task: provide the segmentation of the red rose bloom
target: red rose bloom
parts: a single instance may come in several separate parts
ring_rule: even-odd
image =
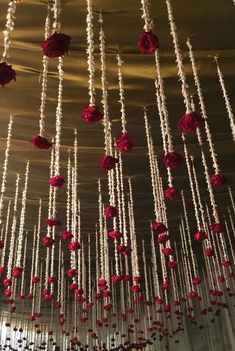
[[[24,300],[25,297],[23,296],[25,295],[19,294],[18,293],[17,298],[20,300]]]
[[[204,118],[196,113],[194,112],[190,112],[181,117],[181,118],[178,123],[178,127],[181,132],[184,133],[192,133],[204,122]]]
[[[27,296],[28,301],[29,300],[32,300],[33,298],[33,294],[31,293],[30,292]]]
[[[71,290],[72,291],[77,289],[78,288],[78,284],[75,282],[71,283],[69,286],[69,290]]]
[[[63,240],[68,241],[69,241],[73,238],[73,234],[69,231],[64,231],[61,235]]]
[[[64,56],[68,52],[71,39],[68,35],[61,33],[55,33],[52,35],[44,41],[42,42],[41,46],[43,50],[43,54],[48,57],[52,58]]]
[[[112,310],[112,306],[113,308],[112,304],[105,304],[107,305],[103,305],[105,306],[103,307],[105,311],[109,311]]]
[[[78,251],[80,248],[81,250],[81,248],[80,244],[76,241],[71,242],[68,246],[69,250],[72,251]]]
[[[107,281],[104,279],[99,279],[98,284],[98,286],[103,286],[107,285]]]
[[[165,234],[160,234],[162,235],[159,235],[156,239],[159,244],[161,244],[166,243],[169,239],[169,235]]]
[[[16,80],[15,78],[16,76],[16,72],[11,68],[13,67],[5,62],[1,62],[0,65],[0,86],[1,84],[3,88],[6,84],[7,84],[11,82],[12,79]]]
[[[115,166],[117,162],[118,164],[118,159],[108,155],[104,155],[106,156],[102,156],[99,160],[99,164],[100,168],[107,171],[112,170]]]
[[[61,188],[64,184],[65,181],[63,177],[59,175],[55,176],[49,179],[49,184],[54,187]]]
[[[138,41],[138,47],[141,52],[141,53],[146,54],[154,54],[154,53],[159,47],[159,41],[156,35],[151,31],[145,31],[140,34]]]
[[[3,240],[0,240],[0,249],[3,249],[4,248],[4,244]]]
[[[105,211],[105,217],[108,218],[112,218],[116,217],[117,213],[117,211],[115,207],[110,205],[111,206],[106,206]]]
[[[139,284],[141,280],[142,279],[138,276],[137,276],[133,278],[133,281],[137,284]]]
[[[167,227],[161,222],[152,222],[151,227],[154,234],[159,234],[157,235],[165,233],[167,231]]]
[[[194,235],[194,239],[201,242],[205,240],[206,238],[207,240],[207,237],[204,231],[197,231]]]
[[[224,223],[215,223],[211,225],[211,229],[213,233],[218,233],[216,234],[223,233],[227,230],[226,229]]]
[[[23,271],[23,268],[21,267],[13,267],[12,272],[12,277],[16,278],[20,277]]]
[[[48,148],[52,147],[52,143],[49,142],[48,139],[45,138],[40,136],[41,135],[35,136],[34,134],[31,139],[31,143],[32,143],[34,147],[41,149],[50,149]]]
[[[7,290],[4,290],[3,294],[8,297],[10,297],[12,295],[12,291],[9,289],[5,289]]]
[[[3,281],[3,285],[6,287],[11,286],[11,280],[7,278],[6,277]]]
[[[174,251],[173,250],[172,248],[168,247],[165,248],[164,249],[163,247],[162,252],[164,256],[168,256],[172,255]]]
[[[218,283],[219,282],[224,282],[225,280],[224,276],[221,275],[217,276]]]
[[[112,275],[111,280],[112,278],[113,283],[114,282],[122,281],[123,280],[123,276],[121,275]]]
[[[124,134],[123,132],[121,138],[116,140],[116,145],[117,149],[121,152],[128,152],[132,150],[133,148],[133,144],[127,133],[125,132]]]
[[[222,266],[226,268],[230,267],[231,265],[231,261],[229,260],[223,260],[222,262]]]
[[[130,287],[132,293],[139,293],[140,291],[140,287],[137,285],[132,285],[131,288]]]
[[[99,121],[103,118],[103,114],[100,112],[99,107],[95,106],[85,106],[81,117],[85,122],[90,123],[94,123]]]
[[[171,269],[176,269],[177,267],[177,262],[173,260],[170,260],[167,264],[168,268]]]
[[[123,245],[119,245],[117,248],[117,251],[124,256],[130,256],[131,252],[132,252],[132,248],[128,246]]]
[[[52,237],[46,236],[42,238],[42,242],[43,246],[48,247],[52,247],[52,245],[53,245],[55,241]]]
[[[165,190],[165,192],[164,193],[166,198],[170,200],[172,200],[176,199],[179,195],[180,191],[176,188],[173,186],[169,187]]]
[[[52,276],[48,277],[47,281],[49,284],[54,283],[58,280],[56,279],[58,278]]]
[[[165,155],[163,159],[163,162],[166,168],[174,169],[178,167],[179,167],[183,160],[183,158],[179,153],[175,152],[169,152],[166,154]]]
[[[193,283],[194,287],[195,285],[199,285],[201,282],[200,278],[198,277],[194,277],[193,279]]]
[[[61,226],[61,222],[57,219],[49,219],[49,217],[46,221],[46,224],[50,227],[59,227]]]
[[[207,247],[209,248],[205,248],[204,252],[205,256],[210,257],[214,255],[214,251],[213,248]]]
[[[61,302],[60,301],[56,301],[54,304],[54,308],[56,309],[60,309],[61,307]]]
[[[6,270],[7,269],[3,266],[0,266],[0,273],[4,273]]]
[[[189,295],[188,295],[190,299],[193,299],[197,297],[198,296],[197,292],[193,291],[189,292]]]
[[[217,173],[219,174],[215,174],[211,176],[210,177],[210,181],[212,185],[213,186],[220,186],[224,185],[228,182],[226,177],[221,173]]]
[[[71,270],[70,268],[67,272],[67,276],[70,278],[74,277],[76,274],[76,269],[71,268]]]
[[[40,278],[36,276],[32,278],[32,283],[35,284],[39,283],[40,282]]]
[[[119,231],[115,230],[110,231],[108,232],[108,236],[115,240],[121,240],[119,239],[123,236],[122,235]]]

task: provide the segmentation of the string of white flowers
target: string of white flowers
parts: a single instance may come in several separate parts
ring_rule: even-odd
[[[179,227],[180,229],[180,235],[183,240],[182,241],[183,258],[184,264],[184,270],[186,273],[186,279],[188,288],[188,292],[191,288],[192,290],[192,281],[193,279],[191,269],[190,262],[188,258],[188,254],[187,245],[186,235],[184,223],[183,219],[181,219],[181,223]]]
[[[15,188],[14,207],[13,214],[13,218],[11,230],[11,235],[10,239],[9,252],[8,260],[7,273],[7,278],[10,279],[11,277],[11,270],[14,256],[15,242],[16,227],[17,221],[17,209],[19,190],[19,185],[20,177],[18,173],[17,175]]]
[[[29,293],[32,293],[33,289],[32,288],[33,286],[32,279],[34,275],[35,261],[35,256],[37,241],[37,228],[38,227],[34,226],[33,237],[32,255],[32,259],[31,263],[32,261],[31,271],[30,282],[30,286]]]
[[[231,133],[232,131],[233,140],[235,143],[235,120],[229,96],[226,88],[224,79],[223,74],[220,68],[218,61],[218,57],[215,57],[216,67],[217,65],[217,71],[223,95],[224,101],[225,99],[225,104],[227,111],[230,123]]]
[[[61,283],[60,299],[61,303],[60,312],[62,315],[64,312],[65,300],[64,287],[65,289],[64,278],[64,254],[62,250],[61,257],[61,281],[60,285]]]
[[[52,8],[54,20],[53,23],[53,32],[59,32],[61,28],[60,18],[61,10],[61,0],[54,0]]]
[[[225,221],[226,232],[228,233],[228,240],[230,248],[230,250],[233,260],[234,263],[235,261],[235,256],[232,243],[231,236],[230,234],[229,236],[230,233],[227,221]],[[235,230],[234,226],[233,224],[232,230]],[[229,217],[231,214],[231,212],[229,212]],[[229,211],[229,208],[228,209]]]
[[[6,220],[5,229],[4,242],[4,246],[2,251],[1,260],[1,266],[4,267],[5,259],[6,252],[7,246],[6,244],[8,240],[9,228],[10,213],[11,207],[11,200],[9,200],[8,204]]]
[[[103,242],[104,244],[103,235],[103,227],[104,229],[103,222],[103,208],[102,199],[101,182],[99,178],[98,183],[98,196],[99,214],[99,228],[100,246],[100,263],[101,277],[104,277],[104,265],[105,267],[104,260],[104,249]]]
[[[58,277],[57,294],[57,301],[60,301],[61,297],[61,278],[62,280],[61,273],[62,275],[61,265],[62,261],[61,260],[61,241],[59,241],[59,245],[58,260]]]
[[[91,272],[91,249],[90,234],[88,236],[88,300],[90,303],[91,299],[91,279],[92,281]]]
[[[16,10],[17,6],[15,2],[11,0],[10,0],[8,4],[8,8],[6,18],[6,23],[5,28],[3,31],[4,40],[3,45],[4,50],[3,53],[2,58],[2,62],[7,60],[9,57],[10,43],[10,34],[14,29],[14,23]]]
[[[48,70],[49,58],[45,55],[43,55],[42,64],[41,86],[41,102],[39,110],[40,111],[39,126],[39,136],[43,136],[45,132],[45,111],[47,95],[47,80]],[[48,4],[47,9],[47,14],[45,24],[45,34],[44,36],[45,40],[49,37],[50,33],[50,7]]]
[[[16,265],[18,268],[21,264],[22,249],[23,241],[23,236],[25,221],[26,206],[27,198],[28,183],[29,173],[29,161],[28,161],[26,166],[25,179],[24,189],[22,195],[22,201],[20,219],[19,230],[18,239],[18,243],[16,259]]]
[[[122,214],[123,232],[123,237],[124,245],[128,245],[127,228],[126,214],[124,190],[123,174],[123,170],[122,157],[120,153],[119,155],[119,163],[118,161],[119,168],[120,182],[121,200]]]
[[[67,198],[66,215],[66,228],[68,232],[70,229],[70,220],[71,202],[71,166],[70,149],[68,152],[67,170]]]
[[[217,159],[217,156],[210,129],[207,119],[207,113],[204,100],[199,77],[198,72],[197,65],[196,67],[195,59],[192,46],[189,39],[188,39],[186,44],[187,44],[189,51],[189,55],[192,67],[195,85],[197,89],[198,99],[199,97],[199,103],[201,110],[202,117],[205,119],[205,129],[207,137],[207,140],[209,144],[210,152],[214,170],[217,175],[220,171]]]
[[[104,233],[103,237],[104,243],[104,249],[105,267],[105,279],[107,282],[108,286],[110,286],[110,278],[109,261],[109,252],[108,237],[107,232],[108,234],[107,227],[107,221],[105,217],[104,218]]]
[[[52,218],[56,218],[56,214],[57,212],[56,207],[57,189],[58,188],[53,187],[52,200]],[[55,260],[54,262],[55,252],[55,245],[52,245],[51,249],[50,250],[51,261],[50,270],[50,276],[53,277],[54,275],[54,268]],[[55,239],[55,226],[53,226],[51,236],[54,241]],[[50,288],[52,294],[54,290],[54,283],[51,283]]]
[[[59,80],[58,89],[58,94],[56,112],[56,126],[55,145],[55,175],[59,175],[60,169],[60,148],[61,140],[62,112],[62,104],[63,84],[64,73],[63,68],[63,57],[59,57],[58,60],[59,62],[57,67],[58,69],[58,76]]]
[[[191,112],[191,107],[190,100],[188,92],[188,86],[185,75],[184,70],[182,55],[179,44],[179,42],[177,34],[177,28],[174,19],[172,5],[170,0],[166,0],[167,11],[168,13],[168,18],[171,30],[170,33],[171,34],[173,39],[174,49],[176,57],[176,60],[178,71],[179,80],[181,81],[181,85],[182,93],[186,110],[186,114]]]
[[[23,258],[23,265],[22,263],[23,270],[21,280],[20,294],[23,295],[24,295],[25,278],[25,273],[26,261],[27,249],[27,245],[28,233],[26,230],[25,239],[24,245]]]
[[[95,72],[94,51],[94,42],[93,23],[93,19],[92,0],[87,0],[87,13],[86,22],[87,26],[86,30],[87,34],[87,46],[88,44],[87,52],[88,58],[87,56],[88,72],[88,78],[89,92],[88,92],[90,99],[90,106],[95,106],[95,86],[94,82],[95,76]]]
[[[77,237],[79,244],[81,241],[81,209],[80,200],[78,200],[77,207]],[[77,254],[77,258],[78,278],[78,283],[80,287],[81,281],[81,268],[80,270],[81,262],[81,251],[79,250]]]
[[[78,146],[77,133],[77,129],[75,129],[74,132],[75,137],[74,138],[74,182],[72,190],[73,192],[73,208],[74,214],[73,212],[74,218],[74,226],[73,230],[75,238],[76,240],[77,238],[77,207],[78,201],[77,197],[78,179]]]
[[[48,217],[49,219],[52,218],[52,209],[53,191],[53,187],[50,186],[49,189],[49,193],[48,210]],[[55,155],[55,151],[54,146],[51,150],[50,167],[50,177],[51,179],[54,175],[54,165]],[[47,236],[50,236],[51,232],[51,227],[49,226],[47,226]]]
[[[122,207],[121,196],[120,179],[119,170],[119,166],[117,163],[115,166],[116,185],[117,200],[118,214],[118,222],[119,230],[122,234],[123,228],[123,224]],[[116,149],[115,152],[115,159],[118,156],[117,153]]]
[[[153,30],[154,24],[152,18],[151,20],[150,9],[150,5],[149,0],[141,0],[141,8],[142,14],[141,18],[143,19],[145,24],[144,25],[144,29],[147,33],[148,32],[152,30]]]
[[[72,211],[71,226],[73,234],[73,240],[76,240],[77,238],[77,233],[75,233],[76,229],[76,214],[73,213],[76,212],[77,205],[78,204],[74,205],[75,197],[76,196],[75,193],[76,192],[75,187],[75,169],[76,168],[72,167],[71,174],[71,186],[72,192],[71,203]],[[70,251],[70,265],[72,269],[76,269],[76,252],[74,251]],[[76,279],[75,277],[74,277],[73,278],[74,283]]]
[[[6,143],[5,156],[3,165],[2,170],[3,168],[2,175],[1,189],[0,204],[0,224],[2,221],[2,213],[4,205],[3,202],[6,189],[7,178],[8,166],[9,155],[11,143],[12,133],[12,129],[14,120],[12,115],[10,115],[8,127],[7,141]]]
[[[41,221],[42,205],[42,201],[40,198],[39,203],[38,217],[37,234],[36,243],[35,260],[34,264],[35,268],[35,271],[34,276],[37,277],[39,272],[38,268],[39,264],[39,245],[40,241],[41,225]]]
[[[139,267],[138,258],[137,241],[135,224],[134,209],[134,201],[133,196],[132,183],[130,178],[128,178],[129,192],[129,216],[130,234],[131,246],[133,251],[132,252],[131,259],[133,259],[132,264],[135,269],[135,273],[134,271],[135,276],[139,276]]]
[[[229,215],[230,223],[232,230],[232,235],[230,236],[234,235],[232,236],[235,237],[235,227],[231,211],[229,207],[228,206],[228,211]]]
[[[152,230],[151,231],[151,248],[152,256],[153,274],[153,278],[154,288],[156,292],[157,296],[160,296],[159,275],[158,277],[157,261],[156,252],[154,240],[154,236]]]
[[[117,57],[118,73],[119,91],[119,102],[121,106],[120,110],[121,114],[122,132],[125,133],[126,131],[126,122],[127,124],[126,118],[125,99],[125,93],[123,85],[124,85],[122,72],[121,69],[123,62],[121,59],[120,53],[119,55],[118,53],[116,59]]]
[[[228,188],[229,192],[229,194],[231,202],[232,208],[235,215],[235,204],[232,192],[230,185]]]
[[[145,249],[144,240],[142,240],[142,253],[144,273],[145,286],[146,298],[147,302],[149,299],[149,290],[147,274],[147,269],[146,254]]]

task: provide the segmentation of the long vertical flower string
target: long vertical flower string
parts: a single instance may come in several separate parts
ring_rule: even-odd
[[[25,275],[26,260],[27,256],[27,246],[28,238],[28,234],[26,231],[25,238],[23,254],[23,260],[22,264],[23,270],[21,279],[20,292],[18,296],[18,297],[23,298],[24,298],[24,292],[26,284]]]
[[[1,258],[1,263],[0,268],[2,273],[5,272],[5,258],[7,249],[7,245],[9,232],[9,223],[10,219],[11,203],[12,203],[11,200],[9,200],[7,209],[7,213],[5,227],[4,237],[3,244],[4,245],[3,248]]]
[[[215,57],[215,61],[217,69],[218,76],[221,87],[226,108],[229,119],[233,140],[235,143],[235,120],[234,115],[230,101],[229,95],[226,88],[224,79],[223,74],[219,65],[218,61],[218,57]]]
[[[40,241],[41,225],[41,218],[42,206],[42,202],[40,198],[39,202],[38,217],[37,231],[35,247],[35,261],[33,262],[34,264],[35,269],[34,270],[33,283],[36,284],[38,283],[40,278],[39,277],[39,245]]]
[[[8,165],[10,150],[12,134],[13,122],[14,120],[12,115],[10,115],[8,127],[8,131],[7,138],[5,153],[5,157],[3,165],[2,179],[1,183],[1,187],[0,206],[0,224],[2,221],[2,214],[4,206],[4,202],[3,204],[4,199],[4,195],[6,190],[7,178],[8,169]]]
[[[37,239],[37,228],[35,224],[33,232],[33,241],[32,252],[31,261],[32,263],[30,277],[29,292],[27,296],[28,299],[32,299],[33,297],[33,280],[35,268],[35,257],[36,253]]]
[[[232,207],[234,214],[235,216],[235,202],[233,196],[231,187],[229,185],[228,189],[229,191],[229,195]]]
[[[144,54],[154,54],[154,53],[159,47],[159,41],[157,37],[153,32],[154,28],[154,23],[151,17],[149,0],[141,0],[141,9],[142,15],[141,17],[144,21],[143,31],[140,35],[138,39],[138,47],[141,53]]]

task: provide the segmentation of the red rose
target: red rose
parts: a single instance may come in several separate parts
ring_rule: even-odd
[[[71,278],[75,276],[77,271],[75,270],[77,269],[72,268],[67,271],[67,275],[70,279]]]
[[[103,286],[107,284],[107,281],[104,279],[99,279],[98,284],[98,286]]]
[[[49,217],[46,221],[46,224],[50,227],[59,227],[61,226],[61,222],[57,219],[49,219]]]
[[[105,311],[109,311],[112,310],[112,306],[113,308],[112,304],[105,304],[107,305],[103,305],[105,306],[103,307]]]
[[[3,294],[7,297],[10,297],[12,295],[12,291],[9,289],[5,289],[7,290],[4,290]]]
[[[159,47],[159,41],[156,35],[151,31],[145,31],[140,34],[138,41],[138,47],[141,52],[141,53],[146,54],[154,54],[154,53]]]
[[[27,296],[28,301],[29,300],[32,300],[33,298],[33,294],[31,293],[30,292]]]
[[[205,240],[206,238],[207,240],[207,237],[204,231],[197,231],[194,235],[194,239],[201,242]]]
[[[46,236],[42,238],[42,242],[43,246],[48,247],[52,247],[52,245],[53,245],[55,241],[52,237]]]
[[[165,312],[170,312],[171,308],[169,304],[165,304],[167,305],[164,305],[164,308]]]
[[[115,240],[119,240],[122,236],[122,235],[119,231],[115,230],[110,231],[108,232],[108,236]]]
[[[231,261],[229,260],[223,260],[222,262],[222,266],[226,268],[230,267],[231,265]]]
[[[197,292],[193,291],[189,292],[189,295],[188,295],[190,299],[193,299],[197,297],[198,296]]]
[[[19,300],[24,300],[24,295],[20,294],[18,294],[17,297]]]
[[[59,175],[55,176],[49,179],[49,184],[54,187],[61,188],[64,184],[65,181],[63,177]]]
[[[216,234],[223,233],[227,230],[226,229],[224,223],[214,223],[211,225],[211,229],[213,233],[218,233]]]
[[[194,112],[190,112],[181,117],[181,118],[178,123],[178,127],[181,132],[184,133],[191,133],[195,131],[204,121],[204,118],[200,115]]]
[[[139,284],[141,280],[142,279],[138,276],[137,276],[133,278],[133,281],[137,284]]]
[[[111,278],[113,282],[116,282],[124,280],[123,279],[122,275],[112,275]]]
[[[130,287],[132,293],[139,293],[140,291],[140,287],[137,285],[132,285],[131,288]]]
[[[116,140],[116,145],[117,149],[121,152],[128,152],[132,150],[133,148],[133,144],[127,133],[125,132],[124,134],[123,132],[121,138]]]
[[[194,287],[195,285],[199,285],[201,282],[200,278],[198,277],[194,277],[193,279],[193,283]]]
[[[213,248],[207,247],[209,248],[205,248],[204,252],[205,256],[209,257],[214,256],[214,252]]]
[[[123,277],[123,281],[130,281],[131,277],[130,275],[124,275]]]
[[[95,106],[85,106],[82,114],[81,118],[88,123],[94,123],[99,121],[103,118],[103,114],[100,112],[99,107]]]
[[[173,186],[169,187],[165,190],[165,192],[164,193],[166,198],[170,200],[172,200],[176,199],[179,195],[180,191],[176,188]]]
[[[72,251],[78,251],[80,248],[81,250],[81,248],[80,244],[76,241],[71,242],[68,246],[69,250]]]
[[[177,267],[177,262],[173,260],[170,260],[167,264],[168,268],[171,269],[176,269]]]
[[[217,277],[218,282],[224,282],[225,280],[224,276],[220,275]]]
[[[43,50],[43,54],[48,57],[52,58],[64,56],[68,52],[71,39],[68,35],[61,33],[55,33],[52,35],[44,41],[42,42],[41,46]]]
[[[165,233],[167,231],[167,227],[161,222],[152,222],[151,227],[154,234],[159,234],[157,235]]]
[[[61,302],[60,301],[56,301],[54,304],[54,308],[56,309],[60,309],[61,307]]]
[[[224,185],[228,182],[226,177],[221,173],[217,173],[219,174],[215,174],[211,176],[210,177],[210,181],[212,185],[213,186],[220,186]]]
[[[112,218],[116,217],[117,213],[117,211],[115,207],[110,205],[108,206],[106,206],[105,211],[105,217],[108,218]]]
[[[173,250],[172,248],[168,247],[165,248],[164,249],[163,247],[162,252],[164,256],[168,256],[172,255],[174,251]]]
[[[32,283],[35,284],[39,283],[40,282],[40,278],[36,276],[32,278]]]
[[[131,252],[132,252],[132,248],[128,246],[124,245],[120,245],[117,247],[117,251],[124,256],[130,256]]]
[[[160,298],[162,297],[156,296],[155,298],[155,302],[158,304],[162,304],[163,302],[164,301]]]
[[[102,169],[107,171],[112,170],[115,166],[117,162],[118,164],[118,159],[108,155],[104,155],[106,156],[102,156],[99,160],[99,165],[101,168]]]
[[[163,162],[166,168],[174,169],[178,167],[179,167],[183,160],[183,158],[179,153],[175,152],[169,152],[166,154],[165,155],[163,159]]]
[[[77,289],[78,288],[78,284],[75,282],[71,283],[69,286],[69,290],[73,290],[72,291]]]
[[[83,295],[84,294],[84,290],[80,288],[81,289],[76,289],[75,293],[79,295]]]
[[[169,235],[165,234],[160,234],[162,235],[159,235],[156,239],[159,244],[161,244],[166,243],[169,239]]]
[[[0,240],[0,249],[3,249],[4,248],[4,244],[3,240]]]
[[[21,267],[13,267],[12,272],[12,277],[16,278],[20,277],[23,271],[23,268]]]
[[[6,270],[7,269],[3,266],[0,266],[0,273],[4,273]]]
[[[0,65],[0,86],[1,84],[3,88],[6,84],[7,84],[11,82],[12,79],[16,80],[15,78],[16,76],[16,72],[11,68],[13,67],[5,62],[1,62]]]
[[[64,231],[61,235],[63,240],[68,241],[69,241],[73,238],[73,234],[69,231]]]
[[[54,283],[58,280],[56,279],[58,278],[52,276],[48,277],[47,281],[49,284]]]
[[[45,138],[40,136],[41,135],[35,136],[34,134],[31,139],[31,143],[32,143],[34,147],[41,149],[50,149],[48,148],[52,147],[52,143],[49,142],[48,139]]]
[[[3,281],[3,285],[6,287],[11,286],[11,280],[7,278],[6,277]]]

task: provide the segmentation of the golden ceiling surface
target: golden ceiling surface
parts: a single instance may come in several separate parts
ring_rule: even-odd
[[[146,106],[158,157],[162,159],[163,153],[158,112],[156,103],[154,82],[155,74],[154,57],[141,55],[137,48],[137,39],[143,28],[139,0],[93,0],[96,53],[96,93],[97,105],[101,100],[100,65],[98,48],[99,28],[99,13],[103,14],[103,27],[106,35],[107,73],[109,93],[110,117],[112,121],[114,138],[120,136],[121,130],[116,54],[120,53],[123,60],[123,73],[127,114],[128,131],[134,143],[134,150],[129,154],[123,156],[125,178],[131,177],[133,181],[137,234],[143,237],[149,233],[149,222],[154,216],[143,114],[143,107]],[[39,199],[43,200],[43,218],[47,219],[48,188],[50,152],[34,149],[30,143],[31,136],[38,133],[39,110],[41,89],[40,80],[42,68],[42,51],[40,45],[44,37],[44,23],[46,15],[46,1],[25,1],[17,7],[14,32],[11,37],[10,61],[16,71],[18,79],[0,91],[1,144],[1,163],[3,162],[9,114],[14,114],[13,138],[10,159],[6,198],[14,197],[16,173],[21,173],[21,191],[26,162],[30,159],[30,173],[26,220],[26,227],[30,232],[36,223]],[[225,106],[216,70],[214,55],[219,56],[219,60],[231,101],[235,101],[234,64],[235,52],[233,39],[235,18],[235,8],[231,0],[178,0],[173,3],[175,18],[184,59],[185,70],[192,94],[198,107],[198,102],[185,40],[190,37],[195,53],[208,113],[209,120],[221,168],[233,187],[235,179],[234,164],[234,147]],[[64,82],[62,136],[62,174],[66,177],[66,169],[68,150],[73,147],[74,129],[78,129],[79,161],[79,195],[81,202],[82,235],[95,234],[95,225],[98,220],[98,207],[97,180],[101,178],[106,202],[107,198],[106,173],[100,170],[97,161],[103,153],[103,124],[88,125],[81,120],[82,108],[88,104],[88,83],[86,49],[86,2],[80,0],[62,1],[62,11],[61,15],[62,31],[72,37],[70,52],[64,59]],[[185,111],[176,66],[165,1],[152,1],[152,15],[154,19],[155,29],[160,41],[160,58],[167,98],[170,122],[173,132],[176,151],[183,152],[181,136],[176,123]],[[46,135],[50,140],[55,134],[55,116],[58,80],[56,59],[51,59],[49,65],[48,88],[48,101],[46,109]],[[194,155],[203,195],[207,201],[207,192],[196,137],[189,135],[187,139],[190,154]],[[192,225],[195,225],[187,174],[186,165],[175,171],[175,185],[185,190]],[[177,238],[180,212],[176,203],[170,203],[168,207],[171,230]],[[65,224],[66,189],[61,189],[58,199],[58,215]],[[229,201],[226,188],[217,191],[217,197],[220,208],[225,211]],[[1,0],[0,26],[4,28],[8,1]],[[165,185],[167,185],[166,172],[162,167]]]

